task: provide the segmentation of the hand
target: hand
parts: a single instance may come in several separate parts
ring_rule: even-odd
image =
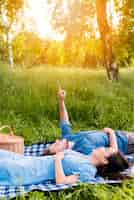
[[[58,95],[60,99],[60,100],[64,100],[66,95],[66,91],[61,89],[59,89],[58,94]]]
[[[114,130],[110,128],[105,128],[102,130],[106,133],[111,134],[109,133],[114,133]]]
[[[73,184],[79,181],[79,175],[71,175],[67,177],[67,185],[69,183]]]
[[[64,152],[58,152],[57,154],[56,152],[55,158],[59,160],[63,160],[64,158]]]

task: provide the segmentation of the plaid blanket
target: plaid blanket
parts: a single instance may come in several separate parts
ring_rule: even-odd
[[[0,186],[0,199],[5,198],[3,199],[7,199],[22,195],[23,195],[33,190],[50,191],[57,191],[73,187],[77,185],[78,184],[69,185],[61,184],[57,185],[53,183],[45,182],[40,184],[34,185],[18,186],[19,187],[13,186]],[[42,156],[44,149],[44,148],[48,147],[49,144],[32,144],[34,145],[24,147],[26,148],[24,152],[25,156]],[[110,184],[115,183],[119,183],[120,181],[111,180],[107,180],[101,181],[96,179],[96,182],[91,182],[91,184],[99,183],[103,184],[110,183]],[[131,155],[130,157],[129,155],[129,159],[131,159]],[[132,157],[133,160],[134,158],[134,157]]]

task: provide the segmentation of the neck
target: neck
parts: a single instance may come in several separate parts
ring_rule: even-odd
[[[99,165],[98,164],[97,160],[91,155],[89,158],[90,163],[94,165],[95,166]]]

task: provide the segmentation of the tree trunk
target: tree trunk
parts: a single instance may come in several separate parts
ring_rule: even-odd
[[[10,37],[10,33],[11,32],[7,31],[7,43],[8,57],[8,62],[12,70],[14,67],[13,55],[12,44]]]
[[[111,80],[118,80],[119,76],[119,72],[117,64],[116,64],[112,49],[112,32],[108,23],[107,16],[106,4],[106,0],[96,0],[96,4],[97,20],[99,29],[102,42],[103,46],[104,63],[107,73],[108,79]]]

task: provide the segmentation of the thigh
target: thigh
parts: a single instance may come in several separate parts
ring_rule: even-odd
[[[129,132],[125,131],[124,133],[128,136],[128,154],[130,154],[134,153],[134,132]]]
[[[124,134],[126,134],[128,138],[128,144],[134,144],[134,132],[130,132],[124,131]]]

